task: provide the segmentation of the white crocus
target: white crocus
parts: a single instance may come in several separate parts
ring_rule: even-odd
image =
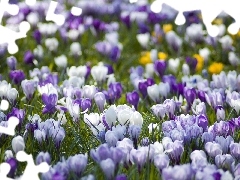
[[[61,55],[61,56],[55,58],[54,61],[57,66],[61,68],[65,68],[67,65],[67,61],[68,61],[66,56],[65,55]]]
[[[240,60],[238,56],[233,52],[229,52],[228,57],[229,61],[231,65],[236,66],[240,64]]]
[[[93,126],[91,125],[96,126],[98,125],[100,121],[100,117],[98,113],[94,113],[86,114],[85,112],[84,117],[84,122],[88,124],[89,126]]]
[[[65,111],[62,111],[58,113],[57,116],[59,122],[64,125],[65,123],[66,125],[67,120],[65,115],[64,112]]]
[[[30,12],[32,13],[28,14],[26,18],[28,22],[32,25],[34,25],[34,26],[38,24],[39,20],[39,16],[38,13],[34,12]]]
[[[223,36],[221,39],[219,39],[220,44],[221,42],[222,48],[226,50],[231,48],[232,47],[233,39],[228,35]]]
[[[81,49],[81,45],[77,42],[73,42],[70,46],[70,52],[73,56],[74,55],[80,56],[82,53]]]
[[[180,64],[180,59],[178,58],[174,59],[170,58],[172,59],[169,59],[168,63],[168,67],[171,72],[175,74],[178,73],[178,69]]]
[[[46,48],[50,50],[51,51],[56,51],[58,47],[59,43],[57,39],[55,38],[49,38],[45,40],[45,44]]]
[[[41,45],[37,45],[37,46],[33,51],[34,56],[40,58],[44,57],[43,56],[43,49]]]
[[[0,81],[0,96],[1,98],[6,97],[7,97],[7,93],[11,88],[11,83],[10,85],[7,81],[3,80],[4,81]]]
[[[80,108],[78,104],[73,104],[72,100],[70,99],[72,98],[67,97],[66,100],[66,105],[69,112],[75,122],[79,120],[80,114]]]
[[[236,114],[239,114],[240,106],[240,99],[237,100],[231,99],[231,107],[235,109],[234,110],[238,113]]]
[[[125,110],[120,110],[122,111],[118,112],[117,118],[118,116],[118,120],[121,125],[126,125],[127,121],[128,121],[129,124],[129,120],[133,113],[134,112],[130,109],[123,109]]]
[[[116,114],[114,106],[111,106],[106,110],[105,115],[105,119],[108,125],[110,126],[115,125],[117,117],[117,114]]]
[[[93,99],[95,94],[97,93],[97,90],[95,86],[93,85],[86,85],[83,87],[82,94],[83,92],[82,96],[86,98]]]
[[[204,61],[207,62],[209,58],[210,53],[211,53],[209,49],[205,47],[205,48],[199,50],[199,54],[202,58],[203,56]]]
[[[156,61],[158,58],[158,53],[157,49],[153,49],[150,51],[150,55],[152,62]]]
[[[142,47],[146,48],[150,39],[150,34],[148,33],[144,33],[146,34],[138,34],[136,37],[138,41]]]
[[[106,80],[108,71],[108,68],[106,67],[101,63],[98,64],[100,65],[94,66],[93,66],[91,70],[91,74],[93,78],[96,82],[100,84],[104,82]]]
[[[73,40],[73,41],[77,40],[77,39],[79,35],[79,31],[75,29],[70,29],[72,30],[69,30],[67,34],[69,39]]]
[[[7,95],[7,97],[10,102],[13,102],[17,99],[18,95],[18,91],[14,88],[10,88],[12,89],[8,90]]]
[[[147,92],[149,97],[155,102],[159,101],[160,97],[158,96],[160,96],[160,92],[159,87],[157,84],[153,84],[155,85],[149,86],[147,88]]]
[[[130,125],[138,125],[142,127],[143,122],[143,118],[141,114],[137,111],[136,111],[134,112],[133,112],[129,120],[130,121]]]
[[[160,95],[166,98],[170,91],[170,87],[169,83],[165,83],[161,82],[159,84],[159,91]]]
[[[182,70],[183,74],[184,75],[188,76],[190,73],[190,69],[188,65],[189,64],[184,63],[182,66]]]
[[[17,153],[19,151],[23,151],[25,149],[25,145],[24,140],[22,136],[17,136],[13,138],[12,141],[12,148],[15,153]]]
[[[154,64],[153,63],[149,63],[145,65],[145,72],[144,76],[147,78],[155,76],[154,75],[155,69],[154,68]]]
[[[107,84],[108,86],[112,83],[116,82],[116,78],[115,78],[114,74],[110,74],[106,77],[108,77]]]
[[[158,124],[156,124],[150,123],[148,127],[149,130],[149,134],[151,134],[156,127],[157,129]]]

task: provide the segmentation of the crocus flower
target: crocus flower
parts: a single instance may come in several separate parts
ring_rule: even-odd
[[[238,143],[232,143],[231,145],[230,143],[230,147],[229,145],[231,155],[237,159],[238,161],[240,158],[240,144]]]
[[[21,86],[25,95],[27,98],[28,99],[30,100],[32,98],[36,88],[35,87],[35,82],[32,80],[25,80],[27,79],[23,80],[21,83]]]
[[[118,140],[117,134],[113,131],[108,130],[105,134],[105,140],[108,145],[112,147],[116,146],[116,144]]]
[[[182,45],[182,40],[174,31],[170,31],[166,33],[166,39],[168,43],[174,51],[178,52],[180,49]]]
[[[189,105],[190,106],[191,106],[196,97],[197,93],[196,95],[196,91],[195,88],[190,88],[192,89],[186,89],[185,93],[184,94],[187,101]]]
[[[100,162],[100,166],[104,173],[107,179],[109,180],[113,178],[115,169],[115,165],[112,159],[108,158],[109,159],[103,160]]]
[[[37,43],[38,44],[40,44],[41,43],[42,35],[39,30],[35,30],[33,33],[33,36]]]
[[[51,158],[49,153],[47,152],[43,153],[45,152],[41,152],[37,155],[36,160],[36,164],[38,165],[42,163],[43,162],[45,162],[49,164],[50,166],[51,162]]]
[[[60,68],[66,68],[67,64],[68,61],[66,56],[65,55],[61,55],[61,56],[55,58],[54,60],[56,65]]]
[[[154,159],[154,164],[161,173],[161,170],[169,166],[170,159],[169,158],[166,154],[159,154],[155,156]]]
[[[48,94],[44,93],[42,95],[42,100],[45,105],[44,109],[43,107],[43,111],[44,115],[46,113],[54,113],[56,108],[58,97],[56,94],[52,94],[46,95]]]
[[[6,161],[10,166],[10,172],[7,174],[12,178],[13,178],[16,170],[17,170],[17,166],[18,164],[17,160],[13,157],[6,160],[8,161]]]
[[[166,61],[162,60],[158,60],[154,62],[154,67],[157,74],[161,77],[163,76],[166,70],[167,66],[167,65]]]
[[[97,90],[95,86],[93,85],[85,85],[83,88],[82,92],[82,96],[86,98],[93,99],[95,94],[96,94]]]
[[[224,64],[215,62],[211,64],[208,69],[209,73],[214,74],[219,74],[223,69],[223,65]]]
[[[103,65],[104,64],[100,64],[97,66],[93,66],[91,70],[91,74],[94,80],[100,85],[106,80],[108,71],[108,68]]]
[[[50,138],[51,136],[54,141],[56,148],[59,148],[61,143],[65,137],[65,131],[63,127],[57,128],[58,127],[54,127],[50,128],[49,132]]]
[[[158,118],[163,119],[165,117],[166,113],[166,107],[162,104],[155,104],[157,105],[153,105],[151,108],[152,112],[153,110],[154,116],[155,114]]]
[[[14,116],[18,118],[21,125],[22,121],[23,122],[25,115],[25,111],[23,109],[13,108],[12,110],[7,116],[8,120],[11,116]]]
[[[22,136],[17,136],[13,138],[12,141],[12,148],[15,153],[20,152],[18,151],[23,151],[25,148],[25,144],[24,140]]]
[[[131,116],[129,120],[131,126],[132,125],[137,125],[141,127],[142,127],[143,122],[143,118],[141,114],[137,111],[134,111]]]
[[[79,178],[85,169],[87,165],[87,156],[86,156],[82,154],[76,154],[78,155],[71,156],[68,158],[67,163],[70,171],[74,172]]]
[[[210,157],[215,157],[220,154],[222,154],[222,149],[220,145],[218,143],[214,142],[207,142],[205,145],[205,149]]]
[[[101,113],[104,109],[104,106],[106,102],[106,98],[104,94],[105,93],[99,92],[97,92],[94,96],[95,103],[96,103],[99,110]]]
[[[158,102],[160,99],[160,93],[159,86],[157,84],[153,84],[155,85],[149,86],[147,87],[147,91],[148,95],[154,102]]]
[[[7,95],[7,99],[13,104],[15,104],[15,102],[18,96],[18,91],[14,88],[12,88],[8,90]]]
[[[17,61],[15,57],[13,56],[11,56],[7,58],[7,63],[8,67],[12,70],[15,70],[16,69]]]
[[[144,148],[139,148],[138,150],[134,149],[132,149],[130,153],[130,157],[132,158],[133,163],[137,165],[138,166],[138,170],[141,171],[143,167],[146,162],[147,158],[147,153]]]
[[[137,110],[138,105],[139,101],[139,96],[137,92],[136,91],[132,91],[134,92],[127,93],[126,98],[128,103],[134,106],[135,109]]]
[[[147,90],[148,86],[147,82],[145,81],[143,82],[139,82],[138,85],[138,89],[142,95],[144,99],[145,98],[146,98],[148,94]]]
[[[24,57],[24,62],[27,64],[33,64],[34,57],[33,53],[29,50],[25,52]]]
[[[73,102],[70,97],[67,97],[66,101],[66,105],[70,114],[72,117],[74,122],[77,122],[79,120],[80,114],[80,108],[78,104]]]
[[[110,127],[116,123],[117,114],[116,113],[113,106],[111,106],[106,110],[105,114],[105,118],[106,122]]]
[[[92,103],[91,99],[87,98],[82,98],[81,101],[81,105],[80,106],[83,112],[84,111],[88,109],[89,111],[90,107],[91,109]]]
[[[22,80],[26,79],[25,78],[25,75],[23,71],[21,70],[12,70],[14,71],[10,71],[9,75],[10,79],[14,82],[12,83],[19,84],[20,84]]]

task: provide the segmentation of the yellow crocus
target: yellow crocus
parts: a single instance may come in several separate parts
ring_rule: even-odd
[[[223,69],[224,65],[221,63],[220,63],[215,62],[211,64],[208,69],[209,73],[214,74],[219,74]]]
[[[163,52],[159,52],[158,54],[158,58],[161,60],[166,60],[168,56],[167,54]]]
[[[173,28],[171,24],[164,24],[163,27],[163,31],[166,33],[172,30],[172,28]]]
[[[148,52],[144,52],[142,56],[140,57],[139,62],[140,64],[145,65],[152,62],[149,50]]]
[[[201,71],[203,68],[204,62],[204,58],[198,54],[195,54],[193,57],[197,59],[197,63],[198,62],[196,67],[196,71]]]

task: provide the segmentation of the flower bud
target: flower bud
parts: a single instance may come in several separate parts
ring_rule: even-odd
[[[22,136],[17,136],[13,138],[12,141],[12,148],[15,153],[17,153],[19,151],[23,151],[25,149],[25,145],[24,140]]]

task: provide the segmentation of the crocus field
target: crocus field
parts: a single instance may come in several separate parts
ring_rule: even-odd
[[[15,135],[0,134],[0,162],[9,164],[11,168],[7,176],[12,179],[20,179],[24,173],[27,163],[18,161],[15,155],[21,151],[31,154],[36,165],[46,162],[50,167],[49,171],[39,174],[39,178],[45,180],[147,180],[240,180],[240,174],[240,74],[240,31],[235,36],[228,33],[227,28],[235,20],[226,14],[219,15],[213,22],[219,29],[218,37],[209,36],[203,23],[200,11],[185,12],[186,23],[180,27],[174,23],[178,11],[166,6],[160,13],[152,12],[150,6],[152,2],[141,0],[133,4],[127,0],[59,0],[55,13],[64,15],[65,23],[61,26],[52,21],[45,21],[50,1],[38,1],[31,7],[22,2],[17,3],[20,9],[18,14],[14,16],[5,13],[1,24],[17,32],[20,21],[27,21],[31,26],[26,37],[15,41],[20,50],[14,54],[8,53],[7,44],[0,44],[0,126],[7,127],[12,116],[18,117],[19,123],[15,129]],[[82,8],[81,16],[73,16],[70,11],[73,6]]]

